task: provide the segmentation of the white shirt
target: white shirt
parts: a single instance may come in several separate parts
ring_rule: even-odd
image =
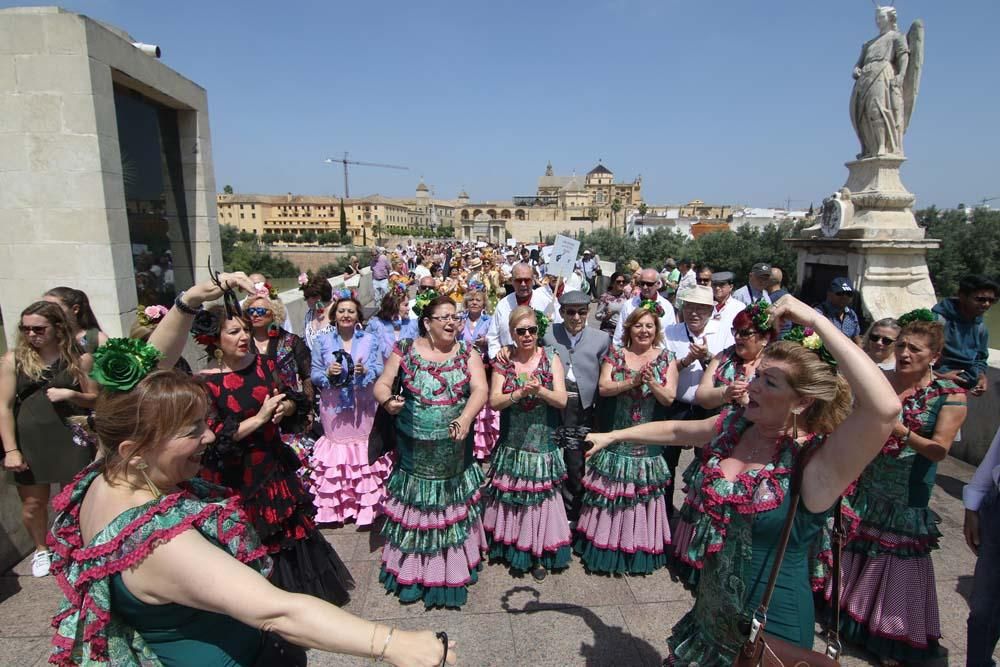
[[[568,331],[566,332],[570,342],[569,350],[572,350],[580,341],[587,327],[583,329],[575,335],[571,335]],[[573,371],[572,356],[570,355],[566,370],[565,380],[569,382],[576,382],[575,375]]]
[[[772,303],[769,293],[765,290],[759,291],[752,290],[749,284],[747,284],[732,293],[730,299],[735,299],[748,306],[755,302],[759,301],[763,298],[768,304]]]
[[[721,311],[713,307],[712,321],[717,322],[717,332],[723,341],[723,345],[719,350],[724,349],[734,344],[735,340],[732,334],[733,321],[738,314],[747,308],[744,304],[731,297],[727,300]]]
[[[501,347],[512,345],[514,341],[509,331],[509,316],[517,304],[516,295],[512,293],[499,301],[495,308],[487,332],[488,352],[490,359],[495,358]],[[541,311],[553,322],[562,322],[557,305],[551,290],[547,286],[534,289],[529,304],[532,309]]]
[[[431,276],[430,269],[422,264],[418,264],[413,271],[415,278],[418,282],[422,278]]]
[[[621,347],[625,322],[631,313],[638,307],[642,300],[641,294],[624,302],[621,311],[615,331],[613,339],[615,345]],[[673,305],[665,298],[661,295],[657,295],[657,303],[664,309],[664,315],[660,318],[661,332],[665,331],[667,327],[676,323],[676,318]]]
[[[694,269],[692,267],[680,277],[677,290],[679,292],[685,289],[691,288],[697,286],[697,278]]]
[[[976,470],[972,479],[963,489],[963,501],[966,509],[978,511],[982,503],[993,488],[1000,490],[1000,430],[998,430],[985,456]]]
[[[676,399],[689,404],[695,404],[695,394],[705,369],[710,361],[705,360],[700,364],[697,360],[685,368],[679,368],[679,376]],[[691,342],[691,336],[685,324],[682,322],[669,326],[665,331],[665,346],[667,350],[673,352],[678,362],[689,354]],[[694,336],[695,343],[702,344],[702,338],[708,350],[713,356],[727,347],[721,343],[723,338],[720,334],[718,320],[709,320],[704,329],[701,336]]]

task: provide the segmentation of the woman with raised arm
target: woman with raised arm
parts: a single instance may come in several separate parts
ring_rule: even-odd
[[[811,647],[814,639],[814,614],[809,572],[809,550],[838,498],[877,454],[898,415],[900,404],[887,380],[865,353],[822,316],[795,298],[786,295],[771,308],[776,327],[785,318],[807,329],[794,328],[790,340],[768,345],[749,390],[747,406],[725,411],[721,417],[695,421],[651,422],[619,431],[588,436],[597,451],[619,441],[664,445],[704,443],[709,449],[692,481],[699,510],[694,531],[708,534],[693,547],[688,559],[702,571],[693,608],[673,629],[669,642],[673,663],[729,666],[748,635],[747,626],[763,595],[773,563],[775,547],[790,508],[789,483],[796,466],[804,465],[800,504],[796,508],[792,537],[783,561],[764,631],[803,647]]]
[[[473,422],[487,400],[487,390],[481,357],[457,338],[462,321],[450,297],[425,292],[418,295],[414,309],[419,317],[420,337],[398,342],[375,386],[375,398],[395,420],[398,460],[386,485],[385,522],[381,532],[387,541],[383,549],[380,582],[403,602],[423,601],[426,607],[461,607],[467,600],[468,585],[476,581],[486,545],[479,504],[483,475],[473,456]],[[393,395],[397,374],[401,382],[401,394]]]
[[[670,480],[670,472],[660,447],[621,441],[593,455],[583,482],[582,508],[576,528],[578,534],[574,547],[588,571],[609,574],[645,575],[665,566],[671,537],[664,492]],[[669,406],[675,399],[678,375],[672,369],[673,353],[663,349],[659,305],[645,300],[625,321],[621,348],[611,349],[603,360],[598,388],[600,395],[614,402],[613,426],[627,427],[652,420],[656,405]]]
[[[90,466],[54,501],[58,513],[52,529],[53,571],[64,594],[54,621],[56,629],[50,661],[57,665],[110,664],[132,667],[142,665],[257,666],[306,664],[300,646],[385,660],[395,665],[430,667],[441,664],[446,650],[432,632],[408,632],[365,621],[316,598],[279,590],[265,579],[272,563],[240,506],[240,497],[197,478],[202,456],[215,439],[206,422],[210,402],[200,381],[172,370],[153,370],[175,365],[193,319],[205,300],[218,298],[223,291],[210,282],[183,292],[151,336],[153,345],[121,338],[98,352],[94,375],[103,387],[97,400],[94,424],[104,457]],[[220,285],[253,289],[244,274],[222,274]],[[448,650],[447,663],[455,663],[454,651]]]
[[[895,370],[886,374],[904,408],[878,456],[864,471],[848,502],[861,523],[844,549],[840,624],[845,637],[875,653],[884,665],[927,661],[944,655],[939,643],[941,632],[931,551],[938,549],[940,518],[928,507],[939,461],[945,458],[967,414],[966,391],[951,381],[935,377],[933,368],[944,347],[944,327],[930,310],[920,309],[901,316],[895,348]]]
[[[489,537],[491,560],[506,562],[514,573],[530,572],[535,579],[541,581],[549,570],[561,570],[568,566],[571,558],[570,533],[559,486],[567,474],[561,451],[556,447],[553,435],[560,422],[560,411],[567,403],[563,365],[555,351],[538,345],[549,322],[529,306],[518,306],[511,312],[508,322],[515,347],[502,361],[498,358],[494,365],[490,401],[491,407],[501,412],[501,435],[492,463],[492,473],[484,516],[484,526]]]

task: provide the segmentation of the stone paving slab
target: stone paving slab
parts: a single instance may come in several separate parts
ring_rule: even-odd
[[[376,528],[360,530],[350,525],[322,530],[355,576],[356,586],[348,611],[406,629],[445,629],[458,643],[462,665],[529,665],[536,667],[581,665],[656,666],[667,654],[666,638],[672,625],[692,606],[691,594],[665,570],[646,577],[611,577],[587,574],[577,560],[564,571],[537,582],[529,576],[515,578],[503,565],[485,565],[478,582],[470,588],[468,605],[462,610],[425,610],[422,604],[402,605],[378,584],[378,562],[382,543]],[[947,661],[938,664],[964,665],[966,621],[974,560],[962,537],[961,485],[972,475],[972,467],[952,458],[940,463],[938,481],[931,505],[942,517],[942,548],[933,554],[944,645],[951,652]],[[37,579],[30,576],[30,559],[26,559],[0,577],[0,666],[45,665],[51,636],[49,623],[58,601],[58,590],[52,577]],[[364,665],[371,661],[311,651],[309,664],[324,667]],[[865,650],[847,646],[841,665],[848,667],[878,664]],[[683,452],[680,470],[690,461],[691,452]]]

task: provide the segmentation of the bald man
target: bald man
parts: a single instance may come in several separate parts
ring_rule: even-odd
[[[660,319],[662,332],[668,326],[676,323],[674,307],[668,300],[659,293],[662,283],[659,272],[654,268],[645,268],[640,272],[639,293],[623,304],[613,338],[615,346],[621,346],[622,342],[624,323],[634,309],[638,307],[642,301],[647,300],[656,301],[662,308],[664,312]]]

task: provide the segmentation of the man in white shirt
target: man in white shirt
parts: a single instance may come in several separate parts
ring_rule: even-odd
[[[520,305],[528,305],[535,310],[542,311],[555,322],[557,316],[555,300],[551,289],[547,285],[533,290],[534,274],[532,267],[525,263],[514,264],[511,280],[515,291],[499,301],[496,306],[487,331],[488,352],[491,359],[495,358],[501,348],[514,344],[509,329],[509,317],[514,308]]]
[[[623,304],[613,338],[615,346],[621,346],[624,329],[624,323],[632,312],[645,300],[656,301],[665,312],[660,318],[661,331],[665,331],[668,326],[675,324],[676,318],[673,305],[659,293],[661,282],[659,272],[654,268],[645,268],[640,272],[639,294],[628,300]]]
[[[772,268],[770,264],[766,263],[757,263],[752,268],[748,278],[748,283],[734,292],[733,291],[732,298],[748,306],[762,299],[771,304],[769,290],[772,280]]]
[[[715,302],[712,288],[702,285],[695,286],[677,293],[677,302],[680,307],[681,321],[664,329],[665,348],[673,353],[678,371],[678,383],[675,401],[667,410],[666,418],[680,420],[702,419],[708,416],[708,412],[695,403],[695,394],[702,376],[713,356],[725,348],[718,328],[720,323],[712,318]],[[680,447],[664,447],[662,453],[671,471],[671,481],[675,478],[674,474],[679,459]],[[673,480],[667,492],[668,513],[672,513]]]
[[[417,294],[418,294],[427,290],[432,290],[436,288],[436,280],[429,274],[419,279],[417,286]],[[414,298],[409,300],[410,312],[410,319],[419,320],[418,316],[413,309],[416,299]]]
[[[968,545],[978,557],[974,572],[969,603],[970,610],[967,626],[967,665],[990,665],[997,642],[997,620],[1000,615],[1000,521],[1000,431],[998,431],[969,484],[962,489],[965,508],[964,534]]]
[[[732,334],[733,321],[738,313],[747,308],[744,304],[732,298],[734,274],[728,271],[712,272],[711,280],[715,306],[712,318],[718,322],[718,331],[723,340],[722,350],[736,343]]]
[[[677,288],[677,292],[683,291],[693,287],[697,284],[696,274],[691,259],[681,259],[678,265],[680,276],[679,282]]]

